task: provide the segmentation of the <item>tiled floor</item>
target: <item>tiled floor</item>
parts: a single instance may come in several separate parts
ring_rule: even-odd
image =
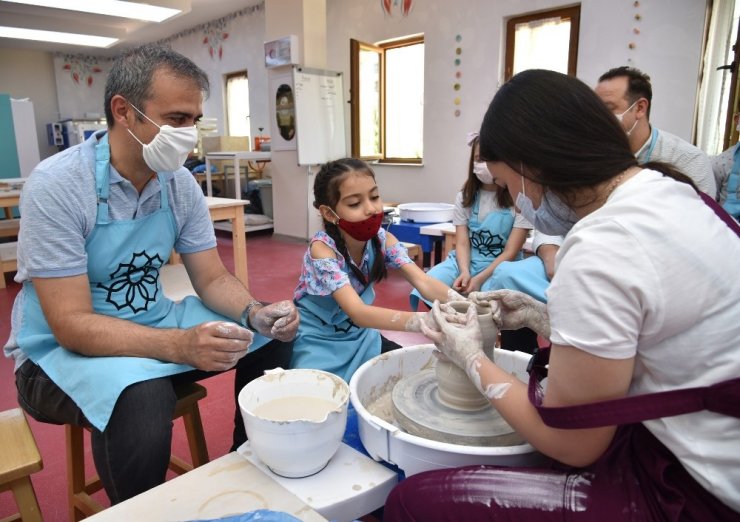
[[[292,293],[298,279],[303,255],[307,247],[306,241],[275,240],[268,231],[248,235],[247,243],[250,289],[259,300],[274,301],[292,298]],[[67,520],[66,483],[67,485],[63,427],[29,420],[44,462],[44,470],[33,475],[33,481],[39,500],[44,520],[50,522]],[[230,372],[202,382],[208,389],[208,397],[200,404],[210,457],[216,458],[228,452],[231,442],[231,432],[233,424],[233,401],[232,397],[233,377]],[[388,279],[376,287],[376,305],[404,310],[408,309],[409,284],[397,273],[391,273]],[[0,411],[17,407],[13,375],[13,362],[0,356]],[[7,288],[0,290],[0,342],[4,343],[8,337],[11,309],[20,286],[6,275]],[[404,346],[428,342],[419,334],[400,332],[383,332],[386,336]],[[232,247],[230,236],[219,233],[219,251],[227,268],[233,269]],[[173,439],[173,451],[179,455],[188,455],[183,429],[178,420]],[[0,518],[12,514],[14,506],[9,492],[0,493]]]

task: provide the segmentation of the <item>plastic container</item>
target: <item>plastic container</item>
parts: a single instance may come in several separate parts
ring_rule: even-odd
[[[451,221],[453,217],[454,205],[445,203],[405,203],[398,205],[401,220],[413,222],[432,223],[439,223]]]
[[[260,193],[260,198],[262,205],[264,215],[265,215],[272,219],[273,217],[272,179],[259,179],[252,181],[258,185]]]
[[[545,463],[545,458],[527,443],[513,446],[467,446],[434,441],[409,434],[387,421],[370,413],[366,406],[374,401],[381,394],[387,391],[384,387],[392,386],[402,377],[433,366],[436,360],[433,354],[434,346],[429,344],[401,348],[376,357],[365,363],[357,370],[350,381],[351,403],[357,411],[360,438],[369,455],[376,460],[382,460],[398,466],[409,476],[428,470],[449,468],[467,465],[484,464],[507,466],[535,466]],[[528,381],[526,370],[530,355],[520,352],[513,352],[495,349],[495,359],[497,364],[515,375],[524,382]]]
[[[260,460],[276,474],[287,478],[298,478],[312,475],[322,470],[338,450],[346,427],[349,395],[349,386],[338,376],[320,370],[304,369],[285,370],[278,368],[248,383],[238,395],[238,403],[242,413],[251,448]]]

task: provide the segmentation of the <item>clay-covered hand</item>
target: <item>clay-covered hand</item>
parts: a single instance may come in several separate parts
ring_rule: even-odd
[[[422,332],[422,324],[424,324],[431,329],[436,329],[436,324],[432,315],[431,311],[429,312],[414,312],[409,320],[405,323],[405,331],[412,332]]]
[[[255,334],[237,324],[225,321],[210,321],[193,327],[184,331],[187,340],[179,346],[177,360],[172,361],[190,365],[198,369],[208,371],[224,371],[234,367],[239,360],[246,354]]]
[[[450,288],[447,293],[447,302],[466,300],[466,298],[462,295],[456,291],[454,289]]]
[[[522,328],[529,328],[549,340],[550,334],[550,324],[545,304],[524,293],[512,290],[497,290],[485,292],[475,292],[468,295],[471,301],[478,304],[489,304],[498,303],[498,310],[494,310],[494,321],[498,320],[502,330],[514,330]]]
[[[449,360],[464,370],[474,383],[479,383],[478,369],[481,358],[485,358],[482,339],[476,307],[472,303],[464,316],[449,309],[446,311],[441,308],[439,302],[435,301],[431,312],[437,327],[436,331],[422,324],[421,330]]]
[[[250,324],[259,333],[265,336],[283,341],[289,341],[295,338],[300,320],[299,314],[293,302],[288,300],[284,300],[264,306],[256,310],[250,318]]]

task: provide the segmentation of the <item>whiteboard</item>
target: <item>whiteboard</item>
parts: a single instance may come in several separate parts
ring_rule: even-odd
[[[344,104],[342,73],[338,72],[294,66],[293,71],[293,80],[295,103],[295,112],[298,160],[299,165],[314,165],[341,158],[346,157]]]

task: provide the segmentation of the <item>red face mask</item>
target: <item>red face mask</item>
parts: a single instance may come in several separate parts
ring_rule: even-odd
[[[381,225],[383,217],[383,213],[381,212],[372,215],[363,221],[352,222],[339,218],[337,224],[339,228],[348,233],[353,238],[359,241],[367,241],[376,236]]]

